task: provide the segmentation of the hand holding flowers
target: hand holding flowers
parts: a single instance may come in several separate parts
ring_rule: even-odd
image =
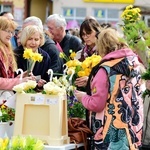
[[[72,80],[73,85],[75,81],[77,78],[83,77],[86,77],[86,80],[89,75],[93,67],[99,63],[101,59],[101,56],[97,55],[94,55],[94,53],[91,57],[87,57],[83,62],[78,61],[80,60],[74,59],[74,58],[76,54],[76,53],[71,51],[70,57],[68,58],[64,53],[60,53],[60,57],[65,59],[66,60],[66,64],[65,64],[67,67],[67,72],[66,72],[68,76],[71,76],[72,72],[72,70],[74,70],[74,74],[72,79],[73,81]]]
[[[80,103],[81,101],[83,96],[87,94],[86,93],[81,91],[75,90],[75,92],[74,93],[76,98],[77,98]]]
[[[87,83],[88,77],[93,67],[99,63],[101,59],[102,58],[98,55],[92,55],[91,57],[87,57],[83,62],[78,61],[80,60],[74,59],[77,53],[70,51],[71,52],[70,57],[67,57],[64,53],[60,53],[60,57],[66,60],[65,66],[66,66],[64,73],[64,76],[66,76],[66,80],[67,78],[70,84],[70,85],[67,91],[68,103],[68,117],[74,117],[85,118],[85,109],[81,103],[78,101],[81,101],[81,95],[86,93],[82,92],[76,91],[76,86],[82,88],[84,88],[85,87]],[[71,79],[71,83],[70,81],[69,79]],[[74,92],[75,91],[77,92]]]
[[[87,85],[88,77],[89,76],[83,76],[85,77],[80,77],[75,80],[75,85],[78,87],[85,87]]]
[[[25,58],[23,59],[27,59],[27,69],[28,73],[32,72],[34,65],[34,64],[36,61],[41,62],[43,58],[44,57],[40,54],[32,51],[32,49],[27,49],[27,47],[24,51],[23,57]]]

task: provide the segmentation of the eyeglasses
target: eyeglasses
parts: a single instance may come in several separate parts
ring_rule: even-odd
[[[82,34],[82,38],[88,37],[87,38],[92,34],[90,33],[86,34],[88,33],[84,33]]]
[[[95,38],[96,36],[97,40],[100,33],[100,31],[98,31],[97,33],[96,31]]]
[[[1,30],[7,33],[12,35],[12,36],[16,33],[9,30]]]

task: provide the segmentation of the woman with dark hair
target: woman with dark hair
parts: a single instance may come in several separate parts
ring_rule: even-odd
[[[82,61],[87,57],[97,53],[96,48],[96,39],[95,35],[100,32],[101,28],[100,24],[95,20],[93,19],[87,19],[83,21],[80,27],[80,33],[79,31],[80,37],[82,41],[85,45],[83,49],[80,52],[81,56],[80,54],[80,58],[78,55],[79,60]]]
[[[100,32],[101,28],[100,24],[99,23],[99,22],[94,19],[89,18],[89,19],[84,20],[81,25],[80,28],[80,37],[82,41],[85,45],[83,49],[82,50],[77,52],[76,54],[76,58],[80,60],[80,61],[84,61],[86,57],[92,56],[93,54],[97,54],[96,45],[96,34]],[[75,82],[75,84],[79,87],[85,87],[87,82],[88,77],[86,75],[85,77],[77,78]]]

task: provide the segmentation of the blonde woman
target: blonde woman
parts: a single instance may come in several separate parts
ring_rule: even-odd
[[[51,60],[47,52],[40,48],[44,43],[44,35],[43,30],[39,27],[35,25],[29,25],[24,28],[23,29],[21,33],[20,38],[21,45],[17,48],[14,50],[16,55],[17,62],[18,68],[24,69],[22,70],[25,71],[28,69],[27,66],[27,62],[28,60],[23,58],[23,55],[25,48],[32,49],[33,52],[36,52],[42,55],[43,57],[42,61],[40,62],[35,62],[35,63],[32,67],[32,71],[33,75],[37,77],[37,80],[42,79],[46,81],[49,81],[49,76],[47,72],[51,67]]]
[[[17,25],[16,24],[15,22],[6,18],[1,16],[0,19],[0,90],[12,90],[13,86],[14,86],[20,83],[19,76],[15,78],[14,77],[14,72],[16,71],[17,67],[17,66],[13,52],[10,40],[13,35]],[[24,78],[23,78],[22,82],[29,80],[27,79],[32,79],[32,77],[26,77]]]
[[[119,35],[114,29],[109,28],[107,29],[103,29],[98,36],[97,46],[98,54],[102,56],[103,58],[99,64],[93,69],[89,77],[87,85],[86,92],[76,91],[75,95],[77,98],[89,112],[89,126],[93,132],[93,137],[90,137],[91,141],[92,141],[90,145],[91,149],[99,150],[103,149],[114,150],[138,150],[141,146],[141,139],[143,124],[143,101],[141,97],[142,93],[141,85],[140,64],[136,55],[125,43],[121,42]]]

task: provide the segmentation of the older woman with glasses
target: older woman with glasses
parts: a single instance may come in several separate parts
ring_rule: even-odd
[[[17,25],[16,24],[15,22],[11,20],[6,18],[6,17],[1,16],[0,19],[0,90],[12,90],[13,86],[14,86],[20,83],[20,81],[19,76],[15,78],[14,77],[14,72],[16,71],[17,67],[17,66],[13,52],[12,47],[10,40],[13,35]],[[32,79],[32,77],[26,77],[22,79],[22,82],[24,82],[30,79]]]

